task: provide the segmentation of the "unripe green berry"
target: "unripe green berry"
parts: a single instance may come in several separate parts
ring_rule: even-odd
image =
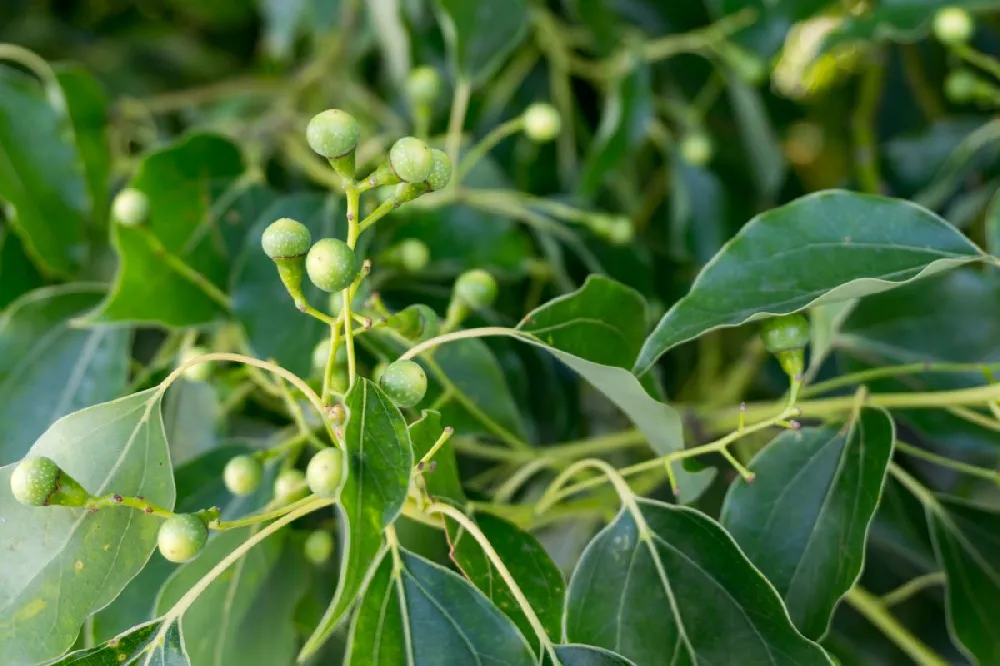
[[[318,496],[328,498],[335,497],[340,488],[345,474],[343,453],[335,447],[330,447],[322,450],[315,454],[309,462],[306,471],[306,479],[309,489]]]
[[[265,254],[272,259],[287,258],[295,258],[305,256],[311,246],[311,235],[309,229],[298,221],[288,218],[282,218],[271,223],[262,234],[261,243]]]
[[[148,216],[150,205],[148,197],[145,193],[133,188],[126,188],[117,194],[112,205],[112,217],[118,223],[124,226],[136,226],[145,222]]]
[[[681,141],[680,150],[682,158],[687,162],[695,166],[705,166],[712,158],[714,150],[711,138],[705,133],[701,131],[696,131],[685,135]]]
[[[475,309],[482,309],[488,307],[494,302],[498,290],[496,280],[491,274],[481,269],[473,269],[460,275],[456,281],[454,289],[455,297],[466,306]]]
[[[940,10],[935,14],[933,21],[933,31],[938,40],[945,44],[958,45],[968,42],[974,31],[974,22],[972,16],[964,9],[957,7],[948,7]]]
[[[183,370],[183,375],[185,379],[194,382],[202,382],[207,380],[211,374],[211,362],[200,362],[189,366]],[[182,349],[178,356],[178,367],[179,367],[210,352],[204,347],[196,345]]]
[[[66,473],[52,459],[45,457],[33,457],[22,460],[13,470],[10,480],[11,491],[16,500],[25,506],[83,506],[91,497],[73,478]]]
[[[808,320],[799,312],[770,318],[762,323],[760,333],[765,349],[772,354],[803,349],[808,343],[810,336],[810,330]]]
[[[416,105],[430,105],[434,103],[441,93],[441,77],[433,67],[427,66],[422,66],[411,71],[405,84],[407,96]]]
[[[309,251],[306,258],[306,271],[313,284],[324,291],[333,292],[342,290],[353,282],[359,271],[359,265],[354,251],[344,242],[333,238],[325,238],[316,242]]]
[[[400,265],[408,272],[418,272],[424,269],[428,264],[430,257],[430,253],[426,244],[417,239],[406,239],[399,244],[398,248]]]
[[[527,108],[523,116],[525,133],[528,138],[537,143],[545,143],[553,140],[559,135],[561,128],[561,119],[559,113],[551,104],[543,103],[535,103]]]
[[[306,131],[307,142],[314,152],[329,159],[339,158],[355,150],[360,139],[360,126],[354,117],[350,114],[338,109],[331,109],[322,112],[313,117],[308,124]]]
[[[165,559],[179,563],[188,561],[200,552],[207,540],[208,530],[202,519],[192,514],[179,514],[166,519],[160,527],[157,539],[158,548]]]
[[[971,101],[982,87],[982,82],[978,79],[974,73],[966,69],[961,69],[951,72],[946,78],[944,87],[946,96],[951,100],[957,103],[965,103]]]
[[[232,458],[225,466],[223,476],[226,487],[233,494],[239,496],[247,496],[254,492],[260,485],[263,475],[263,464],[253,456],[243,455]]]
[[[277,501],[281,503],[289,503],[303,498],[308,495],[308,488],[305,475],[302,471],[293,468],[282,471],[275,480],[274,487],[274,496]]]
[[[428,306],[424,304],[414,304],[393,315],[386,320],[386,325],[405,338],[415,341],[422,341],[438,335],[440,328],[440,322],[436,313]]]
[[[451,161],[447,154],[440,150],[436,149],[431,149],[433,164],[430,174],[426,180],[427,184],[431,191],[437,191],[443,189],[450,182],[452,175],[452,166]]]
[[[608,229],[607,238],[612,243],[616,245],[627,245],[634,239],[634,229],[631,221],[627,218],[618,218],[611,221]]]
[[[316,530],[309,534],[304,543],[304,554],[307,560],[316,565],[321,565],[327,562],[330,558],[334,549],[334,540],[333,536],[330,532],[322,530]]]
[[[410,183],[420,183],[426,181],[431,174],[434,163],[433,156],[430,149],[425,143],[414,137],[403,137],[394,143],[389,152],[389,164],[392,171],[400,180]]]
[[[415,406],[423,399],[427,389],[427,379],[423,368],[415,362],[410,360],[398,360],[387,366],[379,379],[379,384],[385,393],[397,406],[407,408]]]

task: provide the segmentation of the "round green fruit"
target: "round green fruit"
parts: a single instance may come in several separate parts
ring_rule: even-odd
[[[434,68],[429,66],[422,66],[411,71],[405,84],[407,96],[414,104],[423,105],[429,105],[436,101],[440,95],[442,86],[440,76]]]
[[[434,164],[433,156],[430,149],[425,143],[414,137],[403,137],[395,142],[389,151],[389,164],[392,171],[400,180],[409,183],[420,183],[426,181],[431,174]]]
[[[134,188],[126,188],[117,194],[112,205],[112,216],[116,222],[124,226],[137,226],[145,222],[148,217],[150,206],[149,200],[146,194]]]
[[[938,40],[945,44],[956,45],[964,44],[969,41],[974,31],[974,20],[967,10],[956,7],[948,7],[940,10],[935,14],[933,21],[933,31]]]
[[[243,455],[232,458],[225,466],[223,476],[226,487],[233,494],[239,496],[247,496],[254,492],[260,485],[263,475],[263,464],[253,456]]]
[[[278,502],[287,503],[293,502],[308,496],[308,487],[304,473],[297,469],[288,469],[280,473],[275,480],[274,487],[274,497]]]
[[[415,406],[423,399],[427,388],[427,379],[423,368],[415,362],[410,360],[399,360],[390,364],[381,375],[379,379],[379,384],[388,397],[398,406],[407,408]]]
[[[771,318],[762,323],[760,333],[765,349],[772,354],[803,349],[808,343],[810,336],[810,328],[807,319],[800,312]]]
[[[165,520],[159,530],[157,540],[158,547],[164,558],[170,561],[179,563],[188,561],[200,552],[207,540],[208,532],[206,524],[198,517],[192,514],[178,514]]]
[[[306,131],[307,142],[314,152],[329,159],[339,158],[354,151],[360,139],[360,126],[354,117],[350,114],[338,109],[331,109],[322,112],[313,117],[308,124]]]
[[[962,69],[951,72],[946,78],[944,88],[946,96],[952,101],[958,103],[967,103],[973,99],[982,86],[980,81],[973,72],[966,69]]]
[[[262,234],[261,243],[265,254],[272,259],[289,259],[305,256],[311,246],[311,235],[309,229],[298,221],[288,218],[282,218],[271,223]]]
[[[697,131],[688,134],[683,137],[680,147],[681,156],[686,162],[695,166],[705,166],[712,158],[714,151],[713,145],[710,137],[705,132]]]
[[[495,301],[498,289],[496,279],[489,273],[481,269],[473,269],[460,275],[456,281],[454,289],[456,298],[468,307],[475,309],[482,309],[488,307]]]
[[[616,245],[627,245],[634,239],[634,228],[630,218],[615,218],[610,224],[607,231],[607,237],[610,242]]]
[[[334,497],[339,490],[345,473],[343,453],[334,446],[320,451],[312,457],[307,466],[306,473],[306,479],[309,489],[318,496],[328,498]]]
[[[345,242],[332,238],[325,238],[316,242],[310,249],[306,257],[306,271],[313,284],[324,291],[331,292],[341,291],[350,285],[357,276],[359,269],[357,258],[353,250]]]
[[[551,141],[557,137],[561,130],[561,119],[559,113],[551,104],[543,103],[535,103],[527,108],[523,115],[525,135],[531,140],[537,143],[545,143]]]
[[[403,269],[409,272],[418,272],[424,269],[428,264],[430,257],[430,253],[426,244],[419,240],[415,239],[407,239],[398,244],[399,260]]]
[[[310,533],[307,537],[304,543],[304,553],[307,560],[316,565],[321,565],[327,562],[330,558],[333,552],[335,543],[333,535],[329,532],[321,530],[317,530]]]
[[[451,161],[447,154],[440,150],[436,149],[431,149],[432,158],[433,162],[430,174],[426,180],[427,184],[431,191],[437,191],[443,189],[450,182],[452,175],[452,166]]]

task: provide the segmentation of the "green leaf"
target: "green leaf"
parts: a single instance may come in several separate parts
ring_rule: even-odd
[[[890,2],[883,2],[856,16],[848,15],[829,40],[829,45],[859,40],[914,42],[929,33],[932,20],[936,11],[948,7],[964,8],[971,11],[995,9],[1000,6],[998,0],[894,0]]]
[[[300,661],[315,653],[335,629],[364,587],[365,580],[372,568],[382,547],[382,533],[399,515],[407,495],[413,463],[413,454],[405,421],[399,410],[375,384],[361,377],[346,395],[344,404],[348,412],[348,419],[344,427],[344,439],[346,450],[347,476],[340,495],[340,544],[342,557],[337,590],[319,625],[307,641],[299,656]]]
[[[128,374],[128,355],[131,336],[129,330],[101,328],[85,329],[70,327],[70,320],[92,308],[101,298],[104,290],[95,285],[72,284],[35,290],[15,301],[0,316],[0,465],[22,458],[31,445],[53,421],[73,411],[112,399],[123,392]]]
[[[963,651],[978,664],[1000,664],[1000,627],[996,620],[1000,613],[1000,561],[996,558],[1000,548],[1000,515],[995,510],[952,498],[938,498],[939,507],[927,507],[927,517],[937,558],[945,572],[947,580],[947,609],[949,630]]]
[[[673,408],[653,398],[636,377],[627,370],[638,346],[639,326],[646,323],[646,304],[637,292],[605,277],[591,275],[579,290],[543,305],[527,315],[512,334],[520,339],[544,348],[581,376],[624,412],[645,436],[654,450],[661,455],[680,450],[683,446],[683,428],[679,414]],[[675,473],[679,489],[679,502],[690,502],[698,497],[714,476],[713,469],[691,474],[678,466]],[[617,361],[621,366],[606,365],[601,362]]]
[[[85,230],[93,206],[76,149],[70,141],[71,125],[65,111],[55,104],[59,91],[48,91],[48,96],[32,78],[8,67],[0,66],[0,200],[5,200],[13,209],[12,223],[24,242],[26,249],[44,271],[63,277],[74,276],[87,257]]]
[[[593,197],[609,174],[614,172],[641,142],[645,140],[648,126],[653,118],[653,96],[650,70],[646,65],[635,63],[630,71],[619,79],[618,87],[608,95],[605,101],[597,134],[591,147],[579,179],[578,192],[584,197]]]
[[[826,634],[836,605],[857,580],[863,567],[868,531],[880,501],[894,442],[894,426],[888,414],[881,409],[863,408],[857,420],[836,428],[831,426],[784,433],[757,455],[748,467],[757,475],[752,485],[740,480],[730,486],[719,520],[758,569],[767,577],[784,600],[790,616],[803,635],[818,640]]]
[[[154,620],[136,626],[108,641],[92,648],[72,652],[48,666],[191,666],[181,636],[176,623],[172,623],[166,630],[160,642],[159,635],[163,627],[163,620]]]
[[[282,532],[256,545],[225,574],[214,579],[185,613],[181,621],[181,630],[192,666],[226,666],[233,664],[266,666],[291,663],[297,650],[296,630],[292,615],[295,606],[305,592],[309,567],[300,554],[300,548],[287,544]],[[178,568],[165,583],[156,602],[156,615],[163,615],[212,568],[259,530],[259,525],[222,532],[214,536],[200,555]]]
[[[729,206],[728,195],[721,180],[711,170],[693,165],[677,156],[671,159],[670,180],[670,250],[672,257],[679,260],[694,259],[698,266],[703,266],[722,247],[727,230],[726,226]]]
[[[254,223],[246,238],[243,250],[234,269],[232,293],[233,311],[245,330],[252,351],[258,358],[272,358],[284,367],[301,376],[308,376],[311,370],[313,349],[328,334],[329,326],[298,311],[283,285],[273,262],[261,249],[261,236],[268,225],[281,217],[289,217],[302,223],[310,230],[313,240],[338,236],[336,199],[317,194],[301,194],[283,197],[267,208]],[[303,292],[313,305],[325,310],[327,306],[327,295],[304,278]]]
[[[797,633],[775,590],[745,557],[733,540],[717,523],[695,510],[636,497],[637,514],[625,509],[589,543],[573,574],[568,589],[564,634],[568,640],[608,648],[644,666],[654,666],[681,663],[729,663],[738,654],[741,666],[784,663],[800,666],[825,665],[832,663],[821,648]]]
[[[747,224],[699,274],[689,293],[666,313],[644,345],[634,369],[643,374],[669,349],[717,328],[732,327],[772,315],[795,312],[808,307],[886,291],[917,279],[983,258],[982,252],[951,226],[931,212],[904,201],[834,190],[810,195],[756,217]]]
[[[565,583],[561,572],[535,537],[503,519],[486,512],[479,512],[472,517],[504,563],[536,613],[551,640],[558,641],[561,635],[561,622],[565,589]],[[531,625],[509,588],[474,537],[468,535],[458,523],[446,519],[447,536],[452,550],[452,559],[468,580],[472,583],[515,623],[524,636],[535,636]]]
[[[166,392],[164,400],[164,423],[168,440],[171,444],[171,458],[175,465],[181,464],[215,447],[218,442],[222,410],[215,388],[207,382],[190,381],[182,377],[172,384]]]
[[[291,53],[301,29],[305,27],[309,8],[310,0],[258,0],[257,4],[263,19],[263,41],[264,49],[269,57],[280,61],[287,60]]]
[[[769,119],[768,112],[759,92],[734,74],[728,74],[725,79],[732,108],[741,134],[748,162],[750,174],[756,183],[758,190],[765,199],[772,201],[779,191],[785,179],[786,163],[781,146]]]
[[[0,469],[0,543],[8,544],[0,574],[0,652],[10,665],[41,662],[59,656],[71,646],[85,618],[109,603],[144,566],[154,548],[160,519],[127,509],[110,508],[94,513],[82,508],[26,507],[15,501],[8,488],[13,465]],[[160,412],[160,393],[153,389],[82,410],[59,419],[33,445],[28,455],[50,457],[93,494],[142,495],[154,504],[170,508],[174,504],[175,492]]]
[[[116,223],[111,234],[120,259],[120,265],[111,294],[88,319],[105,323],[150,323],[173,328],[213,322],[226,309],[176,266],[177,261],[223,292],[229,274],[224,240],[219,229],[222,214],[241,189],[236,183],[244,168],[240,150],[226,138],[211,134],[193,134],[145,157],[130,185],[149,198],[149,218],[145,224],[131,228]],[[164,249],[173,257],[173,262],[165,258]]]
[[[405,550],[397,554],[385,555],[366,591],[352,625],[347,654],[347,664],[354,666],[464,666],[471,664],[502,664],[506,666],[533,666],[536,662],[528,644],[512,622],[473,586],[454,573]]]
[[[20,296],[35,288],[42,286],[43,278],[28,256],[22,242],[9,226],[0,228],[0,310]]]
[[[563,666],[636,666],[629,660],[606,649],[586,645],[557,645],[555,650]]]
[[[472,3],[461,0],[436,0],[442,30],[449,47],[451,63],[457,77],[467,81],[474,87],[488,79],[501,65],[526,36],[528,31],[528,14],[525,0],[482,0]]]
[[[432,459],[435,464],[433,472],[428,471],[422,476],[426,491],[430,497],[437,499],[446,499],[460,505],[464,504],[466,498],[463,490],[452,443],[448,441],[436,452]],[[424,411],[419,419],[408,426],[409,435],[415,459],[419,460],[433,447],[444,431],[439,412]]]
[[[85,68],[76,64],[60,64],[53,68],[63,94],[72,128],[72,134],[86,181],[92,206],[91,220],[98,228],[102,228],[107,216],[111,159],[109,138],[107,133],[108,123],[108,99],[97,79]]]

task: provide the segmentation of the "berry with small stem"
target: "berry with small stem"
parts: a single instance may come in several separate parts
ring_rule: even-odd
[[[610,242],[616,245],[627,245],[634,239],[634,228],[630,219],[622,217],[612,220],[607,229],[607,237]]]
[[[386,319],[386,326],[394,330],[405,338],[415,341],[422,341],[438,335],[440,328],[439,316],[428,306],[423,304],[414,304],[391,316]]]
[[[312,532],[307,536],[303,546],[306,559],[313,564],[318,566],[327,562],[332,555],[335,543],[333,536],[330,532],[323,530],[317,530]]]
[[[326,498],[335,497],[341,487],[345,472],[343,452],[334,447],[321,450],[315,454],[309,462],[306,471],[306,479],[309,489],[318,496]]]
[[[472,269],[460,275],[456,281],[454,289],[454,297],[472,309],[484,309],[488,307],[495,301],[498,289],[496,279],[487,271],[480,269]]]
[[[263,475],[263,464],[256,458],[249,455],[242,455],[231,458],[224,469],[223,476],[226,487],[233,494],[239,496],[247,496],[254,492],[260,485]]]
[[[294,468],[282,471],[276,478],[274,484],[274,499],[280,503],[290,503],[308,496],[308,487],[306,481],[305,474],[301,471]]]
[[[414,137],[403,137],[394,143],[389,152],[388,163],[393,172],[401,181],[409,183],[422,183],[431,175],[434,164],[432,152],[424,142]]]
[[[47,457],[32,457],[23,459],[13,470],[10,480],[11,491],[16,500],[25,506],[62,506],[77,507],[86,505],[92,498],[77,481],[59,467],[54,461]]]
[[[331,292],[341,291],[351,284],[357,276],[359,271],[359,264],[353,250],[344,242],[338,239],[330,238],[325,238],[316,242],[309,251],[306,257],[306,271],[313,284],[324,291]]]
[[[360,139],[360,127],[356,119],[350,114],[338,109],[331,109],[322,112],[313,117],[308,124],[306,131],[307,141],[314,152],[328,159],[336,171],[345,179],[353,180],[355,167],[355,150]]]
[[[118,223],[124,226],[137,226],[144,223],[148,217],[150,206],[148,196],[141,191],[133,188],[126,188],[117,194],[112,205],[112,217]]]
[[[972,36],[975,27],[972,16],[964,9],[957,7],[946,7],[936,13],[933,20],[933,31],[938,40],[945,44],[952,45],[961,45],[967,43]]]
[[[379,380],[379,384],[385,393],[397,406],[407,408],[413,407],[423,399],[427,389],[427,379],[423,368],[417,363],[411,360],[397,360],[389,365],[382,374]]]
[[[810,337],[809,321],[800,313],[793,313],[770,318],[764,321],[761,325],[760,335],[766,350],[772,354],[804,348],[808,344]]]
[[[311,233],[306,226],[295,220],[288,218],[282,218],[270,224],[262,234],[261,244],[266,255],[274,261],[283,284],[296,303],[304,302],[301,286],[303,275],[304,259],[311,245]]]
[[[183,377],[187,380],[193,382],[203,382],[209,379],[211,375],[211,364],[206,362],[199,362],[185,368],[183,372]],[[197,345],[192,345],[181,350],[178,356],[178,367],[183,365],[209,353],[209,350],[204,347]]]
[[[537,143],[548,143],[557,137],[561,130],[561,119],[558,111],[549,103],[534,103],[525,110],[523,117],[525,135],[531,140]]]
[[[204,521],[196,515],[190,514],[178,514],[165,520],[158,531],[157,542],[158,547],[164,558],[172,562],[181,563],[189,560],[199,553],[206,543],[208,535],[208,530]]]
[[[437,71],[431,66],[422,66],[411,71],[405,84],[406,95],[414,105],[431,106],[440,96],[442,87],[441,78]]]
[[[452,177],[452,167],[451,160],[445,152],[437,149],[431,149],[432,160],[433,160],[431,171],[426,180],[427,185],[431,191],[437,191],[443,189],[450,181]]]

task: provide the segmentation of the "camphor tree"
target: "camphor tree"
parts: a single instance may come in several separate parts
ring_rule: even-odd
[[[869,2],[417,0],[192,3],[164,0],[146,3],[7,3],[0,7],[0,403],[0,660],[2,665],[280,666],[293,664],[566,666],[1000,664],[1000,506],[997,441],[1000,424],[1000,234],[997,19],[991,0]]]

